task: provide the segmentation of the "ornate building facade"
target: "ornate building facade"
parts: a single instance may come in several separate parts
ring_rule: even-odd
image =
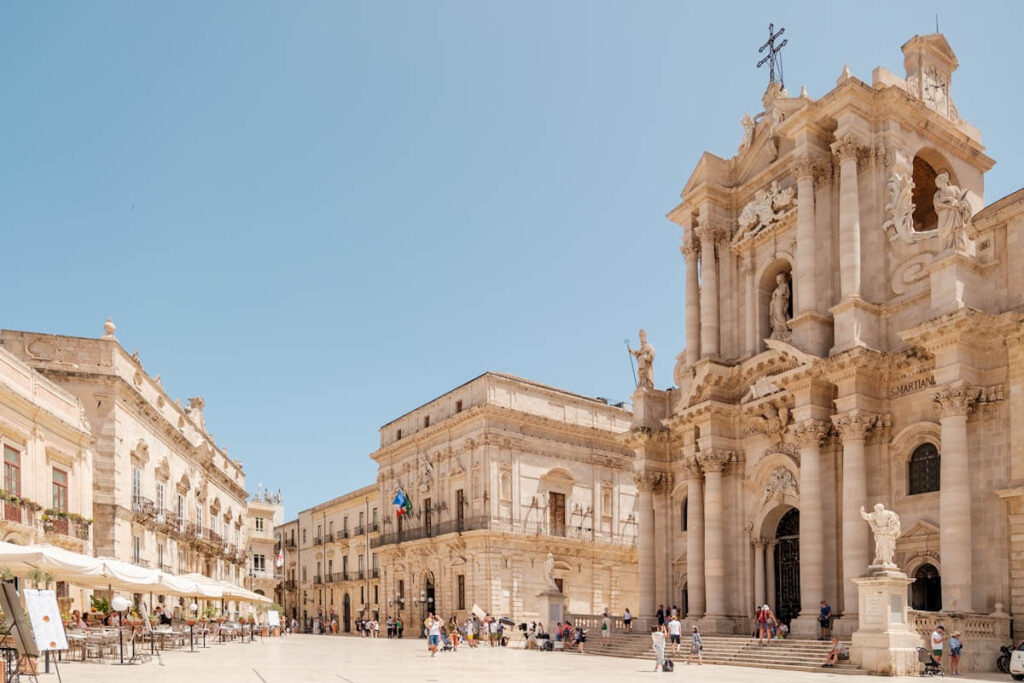
[[[1010,418],[1024,410],[1024,272],[1024,190],[984,206],[984,175],[994,163],[981,144],[979,131],[959,116],[949,88],[958,61],[942,34],[915,36],[903,46],[905,77],[878,67],[867,84],[843,69],[834,89],[818,99],[789,95],[777,82],[769,85],[758,117],[745,116],[741,149],[729,160],[705,152],[668,217],[681,228],[686,270],[686,349],[677,356],[674,389],[638,388],[630,442],[635,449],[640,488],[639,607],[648,616],[658,603],[683,603],[688,616],[714,632],[747,632],[754,606],[767,602],[799,633],[814,634],[819,601],[826,598],[840,616],[836,630],[845,635],[857,629],[857,588],[850,579],[864,575],[869,563],[869,533],[859,511],[880,501],[901,516],[903,533],[896,544],[897,563],[914,581],[908,596],[915,610],[986,616],[990,623],[1023,622],[1024,426]]]
[[[280,549],[275,529],[284,522],[284,505],[281,493],[272,493],[259,487],[257,491],[248,502],[246,509],[246,524],[249,542],[248,551],[249,556],[248,579],[246,587],[255,592],[273,598],[283,575],[282,566],[278,566],[276,562]]]
[[[370,545],[380,558],[382,610],[416,623],[431,609],[446,618],[454,614],[463,619],[475,604],[491,614],[526,618],[541,616],[540,591],[546,588],[543,565],[549,552],[555,559],[554,575],[570,612],[592,615],[608,608],[617,613],[637,602],[635,539],[637,534],[632,454],[621,439],[630,427],[631,413],[619,406],[504,374],[486,373],[381,427],[379,449],[371,455],[378,464],[378,494],[386,509],[380,534]],[[399,488],[410,500],[411,512],[397,517],[392,503]]]
[[[203,398],[190,398],[186,408],[165,393],[159,376],[152,377],[144,371],[138,353],[128,354],[116,340],[114,324],[108,319],[102,336],[96,339],[6,330],[0,331],[0,346],[81,402],[94,439],[92,466],[93,547],[96,554],[177,573],[195,572],[243,585],[248,561],[248,530],[245,524],[247,497],[243,467],[214,442],[203,420]]]

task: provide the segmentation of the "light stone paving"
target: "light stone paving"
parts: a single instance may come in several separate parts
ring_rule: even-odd
[[[65,683],[93,682],[114,683],[125,681],[152,683],[279,683],[306,682],[360,683],[397,681],[421,683],[471,681],[534,683],[579,680],[598,683],[638,679],[735,682],[775,680],[780,681],[839,681],[853,683],[880,680],[876,677],[759,670],[751,668],[678,664],[674,674],[654,673],[650,662],[570,653],[551,653],[501,648],[461,648],[456,654],[442,653],[431,659],[422,640],[397,640],[297,635],[282,639],[266,639],[261,643],[216,645],[197,654],[171,652],[162,654],[163,667],[156,661],[137,666],[67,663],[61,668]],[[960,680],[1009,681],[1009,676],[989,675],[966,676]],[[43,683],[56,682],[56,675],[39,676]]]

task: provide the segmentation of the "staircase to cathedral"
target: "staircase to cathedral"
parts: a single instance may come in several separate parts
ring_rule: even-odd
[[[863,670],[845,661],[832,668],[821,668],[832,643],[825,641],[793,639],[773,640],[771,645],[760,646],[755,638],[736,636],[715,636],[703,635],[703,663],[769,669],[826,672],[837,674],[864,674]],[[585,648],[589,654],[643,659],[653,661],[657,658],[651,647],[651,635],[635,633],[631,634],[618,633],[610,637],[607,647],[602,647],[602,638],[589,638]],[[684,667],[689,646],[689,637],[685,635],[678,655],[672,655],[672,644],[667,644],[667,656],[673,659],[677,666]],[[840,643],[849,651],[850,642]]]

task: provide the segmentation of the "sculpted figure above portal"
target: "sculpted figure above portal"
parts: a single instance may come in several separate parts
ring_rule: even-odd
[[[862,505],[860,509],[860,514],[869,524],[875,540],[875,554],[873,562],[873,566],[895,567],[893,560],[895,552],[895,543],[901,532],[901,527],[899,517],[894,511],[886,510],[882,503],[876,503],[872,513],[867,513]]]
[[[966,191],[951,183],[948,173],[942,172],[937,175],[935,181],[937,190],[934,196],[934,207],[938,217],[938,232],[942,251],[957,250],[966,250],[968,241],[970,237],[967,232],[971,224],[972,210],[966,199]]]
[[[737,240],[757,234],[779,220],[784,213],[793,206],[795,191],[793,187],[780,189],[777,181],[773,181],[768,189],[757,190],[753,199],[744,206],[738,219],[739,227],[737,234]]]
[[[559,591],[558,585],[555,581],[554,575],[555,561],[552,553],[548,553],[544,565],[544,574],[546,583],[546,587],[548,590]]]
[[[636,357],[637,361],[637,387],[645,389],[654,389],[653,368],[653,363],[655,356],[655,348],[647,342],[647,335],[645,329],[639,330],[640,347],[636,349],[629,348],[629,353]]]
[[[771,338],[783,341],[790,341],[792,334],[788,324],[791,294],[788,280],[785,273],[779,273],[776,277],[777,285],[771,296],[770,308]]]

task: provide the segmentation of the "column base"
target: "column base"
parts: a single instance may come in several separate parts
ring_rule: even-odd
[[[711,635],[731,635],[735,633],[735,619],[722,615],[705,615],[696,622],[702,634]],[[693,625],[688,623],[688,627]]]
[[[812,613],[808,612],[801,614],[790,623],[790,636],[807,639],[815,639],[819,637],[820,631],[818,620],[820,612],[816,610]]]

